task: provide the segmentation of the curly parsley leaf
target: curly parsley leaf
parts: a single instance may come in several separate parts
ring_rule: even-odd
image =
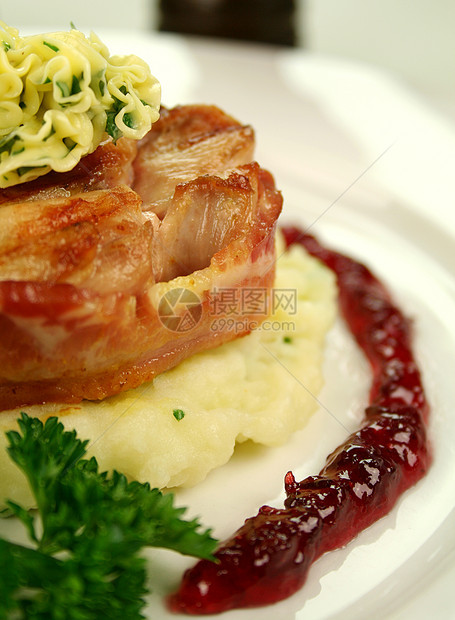
[[[144,547],[163,547],[188,555],[211,559],[216,543],[208,530],[201,532],[199,521],[182,519],[185,508],[175,508],[172,494],[164,494],[146,484],[128,481],[124,475],[115,471],[111,474],[99,471],[96,459],[85,459],[87,441],[81,441],[74,431],[66,431],[57,418],[51,417],[44,423],[23,413],[18,422],[20,430],[7,432],[9,455],[26,476],[36,500],[40,524],[38,528],[33,516],[18,504],[8,501],[9,509],[24,525],[35,548],[24,547],[0,539],[0,574],[8,574],[8,578],[0,582],[0,617],[89,620],[101,617],[116,618],[142,618],[141,611],[144,606],[146,567],[140,552]]]

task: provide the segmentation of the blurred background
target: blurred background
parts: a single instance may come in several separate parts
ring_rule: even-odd
[[[455,115],[455,2],[451,0],[303,0],[128,0],[111,0],[107,3],[84,0],[69,3],[58,0],[0,0],[0,18],[9,24],[51,29],[67,29],[71,20],[79,29],[118,28],[136,31],[164,30],[241,39],[281,45],[301,47],[307,50],[366,62],[385,68],[433,98],[441,108]]]

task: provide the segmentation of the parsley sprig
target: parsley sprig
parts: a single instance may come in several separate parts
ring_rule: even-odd
[[[9,509],[25,526],[34,547],[26,547],[0,538],[0,618],[27,618],[52,620],[143,619],[146,572],[145,560],[139,553],[145,547],[159,547],[171,549],[187,555],[211,559],[216,543],[209,530],[201,531],[199,521],[181,519],[185,509],[173,507],[173,496],[136,481],[129,482],[123,474],[100,472],[95,458],[85,459],[87,442],[78,439],[75,431],[66,431],[57,418],[51,417],[44,423],[23,413],[18,421],[20,432],[12,431],[7,432],[9,455],[26,476],[37,504],[38,518],[13,501],[8,502]]]

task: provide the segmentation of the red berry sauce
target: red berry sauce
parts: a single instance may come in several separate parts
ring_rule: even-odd
[[[326,465],[319,474],[297,482],[290,471],[285,476],[286,500],[282,509],[264,506],[216,551],[217,564],[203,559],[185,573],[179,590],[169,598],[169,604],[172,611],[192,614],[212,614],[234,608],[260,606],[276,602],[296,592],[305,581],[309,567],[323,553],[340,547],[355,537],[359,532],[390,511],[401,494],[424,475],[431,461],[426,435],[428,408],[418,369],[412,354],[409,322],[392,302],[385,288],[366,267],[343,255],[323,248],[313,237],[293,228],[284,228],[284,233],[287,245],[300,244],[335,272],[338,282],[340,308],[349,327],[371,364],[373,379],[364,424],[328,457]]]

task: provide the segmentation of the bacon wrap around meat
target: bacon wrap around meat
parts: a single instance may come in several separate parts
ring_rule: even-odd
[[[76,403],[84,399],[100,399],[143,383],[192,355],[249,332],[249,321],[259,322],[266,317],[263,308],[245,307],[241,291],[251,287],[270,297],[274,276],[274,232],[282,201],[270,174],[253,162],[254,132],[212,106],[184,106],[163,111],[160,119],[139,145],[126,139],[103,144],[68,173],[55,173],[0,192],[0,410],[46,402]],[[232,328],[221,330],[219,318],[223,312],[242,319]],[[229,293],[229,305],[217,303],[222,292]]]

